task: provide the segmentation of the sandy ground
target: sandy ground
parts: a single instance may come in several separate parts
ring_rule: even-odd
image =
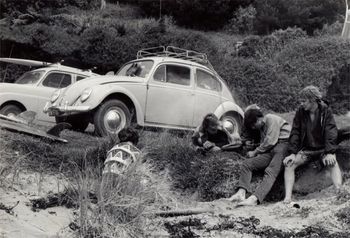
[[[68,226],[73,219],[73,210],[62,207],[54,207],[43,210],[33,211],[31,207],[30,199],[37,198],[45,195],[51,192],[56,192],[64,190],[64,180],[59,180],[56,176],[50,175],[44,175],[36,173],[33,174],[21,172],[13,181],[13,176],[9,176],[2,181],[2,185],[0,188],[0,203],[8,207],[12,207],[15,206],[9,214],[4,210],[0,210],[0,238],[13,238],[66,237],[73,237]]]
[[[158,218],[163,225],[166,222],[176,222],[185,221],[191,219],[199,219],[206,227],[200,230],[192,229],[201,237],[258,237],[253,235],[235,231],[234,229],[208,231],[207,228],[211,228],[222,224],[224,218],[234,219],[239,218],[244,218],[248,219],[253,216],[260,220],[258,227],[268,226],[285,231],[298,231],[308,226],[321,226],[332,232],[346,231],[346,227],[338,221],[334,214],[338,211],[350,206],[350,200],[338,200],[332,186],[324,190],[301,197],[296,198],[296,202],[300,205],[300,208],[295,208],[290,205],[286,205],[282,203],[264,203],[255,207],[241,207],[235,208],[235,204],[222,199],[210,202],[192,202],[187,205],[181,207],[191,209],[207,209],[214,212],[204,214],[171,218]],[[0,188],[0,203],[8,207],[14,207],[10,215],[4,210],[0,210],[0,238],[61,237],[74,237],[74,233],[70,230],[69,225],[74,219],[74,210],[63,207],[55,207],[37,211],[32,211],[29,200],[40,196],[44,196],[51,192],[52,193],[63,191],[66,183],[63,179],[53,175],[45,175],[37,173],[28,173],[21,171],[14,179],[13,175],[8,175],[2,182]],[[168,233],[164,227],[152,233],[151,237],[169,237]],[[350,182],[348,179],[345,183],[345,188],[350,194]]]
[[[350,232],[348,225],[340,222],[335,215],[338,211],[350,206],[350,200],[347,198],[343,199],[339,199],[333,187],[333,185],[323,190],[305,196],[296,198],[293,204],[285,204],[281,202],[273,203],[264,203],[258,206],[250,207],[235,207],[235,203],[222,199],[210,202],[202,202],[194,203],[187,209],[201,209],[214,211],[211,213],[206,213],[197,215],[163,218],[163,224],[167,222],[176,223],[187,222],[191,220],[199,220],[204,226],[199,229],[195,226],[189,227],[193,232],[201,237],[261,237],[252,234],[244,228],[244,223],[238,224],[241,220],[249,220],[253,217],[259,220],[258,228],[269,227],[286,232],[298,232],[307,227],[311,226],[324,228],[331,233],[340,232]],[[228,220],[235,221],[235,228],[222,228],[216,229],[224,224]],[[350,180],[345,182],[344,190],[350,195]],[[154,237],[167,237],[165,229],[163,232],[154,233]],[[292,207],[296,202],[301,208]],[[238,231],[242,225],[242,230]]]

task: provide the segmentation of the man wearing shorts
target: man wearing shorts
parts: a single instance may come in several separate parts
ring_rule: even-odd
[[[301,105],[297,111],[293,121],[293,125],[289,140],[288,151],[290,155],[285,158],[283,162],[285,169],[284,175],[285,183],[285,198],[283,202],[290,203],[292,199],[292,191],[295,179],[295,169],[301,165],[308,163],[312,161],[321,159],[324,166],[329,169],[334,186],[338,189],[341,187],[342,181],[341,172],[335,156],[335,151],[337,147],[337,129],[333,115],[331,110],[326,103],[322,100],[322,96],[318,88],[314,86],[306,86],[300,93],[300,99]],[[312,156],[305,152],[307,151],[315,152]]]

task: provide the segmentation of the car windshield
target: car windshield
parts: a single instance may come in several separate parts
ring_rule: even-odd
[[[134,77],[136,76],[145,78],[148,74],[152,67],[154,63],[154,62],[150,60],[145,60],[147,61],[141,61],[131,62],[125,65],[121,68],[117,74],[119,76],[127,76]]]
[[[37,83],[40,78],[42,77],[45,72],[46,71],[30,71],[25,73],[19,78],[19,79],[14,82],[17,84],[33,84]]]

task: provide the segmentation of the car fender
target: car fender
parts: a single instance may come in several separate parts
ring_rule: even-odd
[[[35,102],[34,98],[32,98],[28,100],[28,97],[21,95],[23,94],[12,92],[7,92],[5,93],[0,93],[0,107],[10,102],[16,103],[21,105],[27,110],[34,110],[35,108]]]
[[[144,124],[144,110],[145,106],[140,104],[139,100],[136,98],[132,92],[124,87],[113,85],[113,88],[108,85],[98,85],[100,86],[94,88],[94,92],[103,92],[103,94],[99,93],[93,93],[86,102],[82,103],[82,105],[89,105],[91,108],[93,110],[99,106],[104,100],[114,94],[118,93],[123,94],[129,98],[132,102],[134,105],[136,111],[136,115],[137,123],[141,126],[145,125]],[[144,98],[146,98],[146,90],[145,88],[145,93]]]
[[[216,108],[216,109],[214,113],[218,118],[221,118],[225,113],[233,111],[238,113],[243,119],[244,117],[244,113],[242,109],[236,104],[230,101],[226,101],[222,103]]]

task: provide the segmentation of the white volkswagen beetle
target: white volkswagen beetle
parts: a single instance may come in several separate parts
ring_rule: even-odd
[[[51,116],[55,116],[57,121],[67,121],[73,125],[78,125],[82,128],[87,126],[89,122],[94,124],[96,133],[101,136],[115,134],[123,128],[133,122],[144,127],[154,127],[191,130],[200,124],[204,116],[208,113],[213,112],[223,121],[226,128],[232,133],[239,133],[243,115],[243,111],[235,102],[228,87],[212,67],[205,54],[169,46],[165,47],[159,47],[141,50],[137,54],[137,59],[125,64],[116,75],[109,75],[93,77],[88,80],[78,82],[64,89],[57,90],[53,95],[44,110]]]
[[[64,88],[77,81],[92,76],[98,76],[98,74],[93,74],[90,70],[84,71],[76,68],[64,66],[59,63],[50,63],[31,60],[11,58],[0,58],[0,62],[4,62],[37,67],[42,67],[25,73],[13,83],[0,83],[0,113],[7,116],[16,115],[27,110],[36,112],[36,118],[40,124],[40,122],[55,122],[54,118],[50,117],[42,111],[53,92],[59,88]]]

